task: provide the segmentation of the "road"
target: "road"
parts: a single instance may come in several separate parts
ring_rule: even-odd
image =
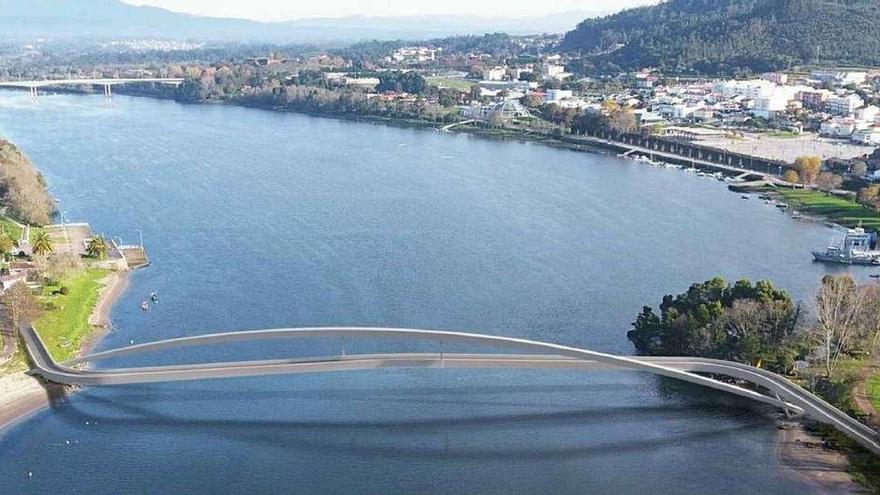
[[[832,426],[880,456],[880,436],[878,432],[783,377],[769,371],[742,364],[719,360],[685,357],[643,357],[621,356],[537,341],[469,333],[425,330],[353,327],[275,329],[220,333],[165,340],[101,352],[62,363],[54,361],[34,328],[22,328],[21,334],[34,365],[32,373],[54,383],[96,386],[286,374],[362,370],[393,367],[561,369],[584,370],[623,370],[644,371],[738,395],[782,408],[788,413],[805,414],[815,420]],[[427,340],[441,343],[470,344],[531,352],[536,354],[463,354],[429,353],[377,354],[284,360],[272,360],[92,370],[79,369],[75,366],[130,355],[196,346],[249,341],[302,338]],[[751,383],[769,391],[768,395],[740,386],[710,378],[696,373],[728,376]]]

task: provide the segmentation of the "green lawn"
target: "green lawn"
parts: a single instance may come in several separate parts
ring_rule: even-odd
[[[53,294],[59,287],[46,287],[41,299],[51,308],[37,320],[34,325],[54,358],[60,362],[74,357],[84,340],[89,336],[93,329],[88,320],[96,305],[103,285],[98,281],[108,275],[109,270],[89,269],[61,281],[61,286],[67,287],[69,291],[68,295]]]
[[[22,228],[15,222],[7,217],[0,216],[0,228],[3,228],[10,236],[14,241],[18,241],[21,237],[22,233]]]
[[[473,81],[462,79],[440,78],[431,78],[427,79],[427,83],[433,86],[440,86],[453,89],[468,90],[477,83]]]
[[[838,197],[817,190],[787,189],[781,189],[777,192],[790,203],[808,215],[821,216],[827,218],[831,221],[849,227],[857,226],[860,221],[867,230],[880,231],[880,212],[863,206],[854,201]]]
[[[876,409],[880,412],[880,373],[876,373],[867,379],[866,386],[866,390],[870,400]]]
[[[800,134],[794,132],[788,131],[775,130],[773,131],[769,131],[763,134],[768,137],[779,138],[783,138],[787,139],[796,138],[800,136]]]

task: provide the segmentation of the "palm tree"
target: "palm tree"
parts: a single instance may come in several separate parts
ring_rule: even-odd
[[[103,236],[99,235],[89,240],[86,247],[87,254],[100,260],[106,259],[108,254],[109,248],[107,241]]]
[[[32,248],[34,253],[40,255],[45,255],[54,251],[54,243],[47,231],[40,231],[35,234],[32,240]]]

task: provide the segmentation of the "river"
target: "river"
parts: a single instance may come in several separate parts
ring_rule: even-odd
[[[803,300],[810,299],[827,267],[810,262],[809,250],[826,244],[831,232],[821,225],[794,221],[767,205],[726,192],[722,183],[679,171],[656,169],[614,157],[566,151],[536,145],[223,106],[195,106],[124,96],[45,95],[33,103],[26,93],[0,92],[0,133],[20,146],[42,171],[70,221],[90,221],[95,230],[134,244],[142,231],[153,265],[134,274],[130,288],[112,312],[116,328],[98,348],[224,330],[347,324],[462,330],[530,338],[629,355],[634,350],[624,335],[642,306],[712,276],[768,278]],[[636,373],[582,373],[551,371],[380,370],[376,371],[86,389],[0,436],[0,479],[16,493],[259,493],[287,491],[305,493],[807,493],[811,488],[783,467],[776,456],[773,412],[742,400]],[[341,342],[239,345],[119,359],[105,366],[336,353]],[[154,289],[161,302],[145,314],[138,305]],[[380,348],[350,341],[347,352]],[[380,349],[414,349],[392,342]]]

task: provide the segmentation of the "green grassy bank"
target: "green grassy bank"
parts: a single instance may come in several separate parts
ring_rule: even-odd
[[[863,206],[855,201],[839,197],[818,190],[789,189],[780,189],[776,192],[785,199],[791,205],[807,215],[821,217],[847,227],[855,227],[861,222],[866,229],[874,231],[880,231],[880,212],[874,209]]]
[[[96,269],[89,269],[64,279],[56,286],[45,287],[40,298],[47,306],[47,311],[35,321],[34,325],[54,358],[60,362],[73,358],[79,350],[84,340],[88,338],[94,328],[89,323],[89,319],[97,304],[103,285],[100,281],[110,273],[108,270]],[[60,287],[66,287],[69,291],[66,295],[60,293]]]

